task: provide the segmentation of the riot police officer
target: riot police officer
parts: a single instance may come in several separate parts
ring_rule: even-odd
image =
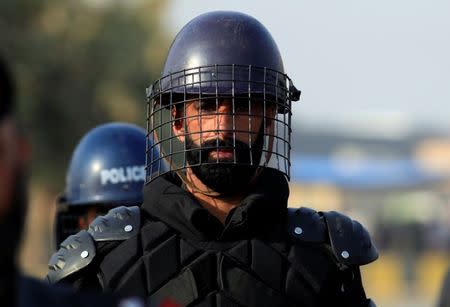
[[[117,206],[139,206],[142,202],[142,188],[146,178],[145,165],[146,131],[132,124],[116,122],[99,125],[91,130],[80,140],[73,153],[66,177],[66,185],[64,193],[58,198],[55,231],[56,246],[60,245],[65,238],[87,227],[96,216],[105,214],[111,209]],[[159,165],[154,167],[155,172],[163,171],[166,165],[162,163],[160,171]],[[154,152],[155,156],[160,156],[158,151],[155,147]]]
[[[235,12],[220,11],[203,14],[189,22],[177,35],[169,50],[161,78],[148,89],[148,135],[154,137],[155,143],[147,148],[147,176],[142,207],[114,208],[104,218],[95,220],[88,231],[79,233],[72,239],[81,242],[76,249],[62,249],[50,259],[48,279],[54,283],[67,280],[79,288],[98,287],[108,291],[137,295],[147,298],[152,305],[198,306],[368,306],[373,304],[366,297],[361,280],[359,266],[374,261],[378,255],[366,230],[357,222],[337,212],[319,212],[306,208],[288,211],[291,117],[291,102],[299,100],[300,93],[285,73],[280,53],[272,37],[262,24],[250,16]],[[151,169],[162,160],[151,155],[153,147],[158,147],[171,168],[164,174],[154,174]],[[68,264],[69,270],[57,266],[61,258]]]
[[[26,174],[30,155],[29,144],[19,130],[14,118],[14,101],[15,91],[12,79],[2,59],[0,59],[0,194],[0,234],[2,247],[0,251],[0,306],[21,306],[25,307],[40,306],[118,306],[118,300],[108,295],[77,294],[71,289],[60,287],[52,287],[40,281],[22,275],[16,263],[17,250],[24,224],[26,209],[26,185],[27,181]]]

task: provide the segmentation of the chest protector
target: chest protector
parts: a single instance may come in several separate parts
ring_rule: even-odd
[[[377,259],[377,252],[364,228],[358,223],[341,214],[334,212],[320,213],[308,208],[289,210],[287,222],[263,237],[229,242],[208,241],[204,242],[195,241],[184,237],[160,221],[148,221],[141,226],[138,234],[122,241],[112,249],[107,241],[98,241],[97,246],[97,254],[89,265],[78,270],[89,270],[89,266],[95,266],[95,272],[103,289],[128,296],[135,295],[146,298],[151,306],[329,306],[348,301],[348,306],[369,306],[369,302],[366,298],[361,283],[358,266]],[[49,272],[50,280],[57,281],[59,277],[51,276]],[[103,246],[107,246],[108,252],[102,253]]]

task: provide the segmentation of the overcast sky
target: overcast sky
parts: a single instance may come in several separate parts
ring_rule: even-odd
[[[173,0],[165,17],[166,25],[172,29],[174,35],[190,20],[201,13],[213,10],[237,10],[254,16],[268,28],[278,45],[282,54],[286,71],[302,91],[301,102],[295,106],[293,119],[296,124],[302,123],[314,126],[320,125],[338,129],[369,131],[376,133],[403,133],[420,124],[450,132],[450,1],[444,0],[379,0],[375,1],[347,0],[312,1],[308,0],[277,1],[209,0]]]

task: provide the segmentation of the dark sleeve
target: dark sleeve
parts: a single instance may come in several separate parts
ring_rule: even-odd
[[[68,276],[56,284],[67,285],[79,291],[86,291],[84,290],[93,291],[103,291],[103,286],[99,274],[94,266],[91,266],[73,274]]]
[[[450,306],[450,269],[449,269],[446,274],[441,290],[440,296],[438,302],[438,307],[446,307]]]
[[[361,277],[360,267],[354,266],[337,272],[329,281],[324,290],[321,296],[321,302],[320,306],[350,306],[361,307],[376,306],[366,296]]]
[[[61,306],[70,307],[81,306],[86,307],[111,306],[111,307],[119,305],[119,299],[115,295],[110,293],[106,294],[102,294],[90,292],[77,293],[70,288],[57,285],[47,285],[41,281],[36,280],[31,278],[22,276],[18,281],[18,287],[17,291],[18,295],[17,300],[17,307],[43,306]]]

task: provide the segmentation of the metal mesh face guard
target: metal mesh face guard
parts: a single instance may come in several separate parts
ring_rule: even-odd
[[[148,102],[147,119],[147,141],[152,135],[154,139],[153,145],[148,141],[146,150],[147,164],[147,183],[163,174],[157,171],[165,159],[169,163],[169,171],[185,172],[188,167],[193,168],[208,165],[239,165],[253,167],[256,171],[268,167],[279,170],[289,178],[290,174],[291,102],[299,99],[300,93],[286,74],[266,68],[243,65],[212,65],[183,70],[164,76],[147,89]],[[153,156],[154,146],[160,150],[160,156]]]

